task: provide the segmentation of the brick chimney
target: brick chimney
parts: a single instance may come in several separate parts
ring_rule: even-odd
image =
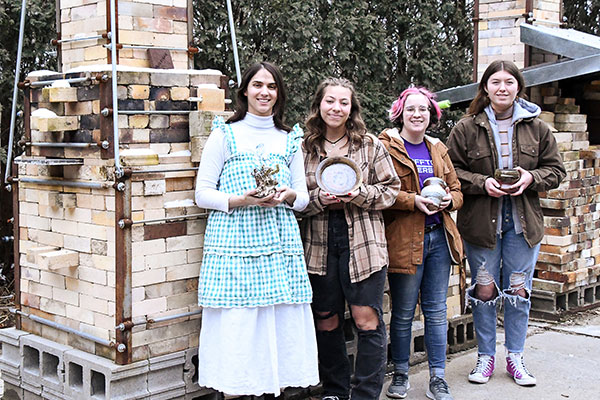
[[[513,61],[520,68],[554,60],[556,56],[540,52],[524,45],[520,40],[519,26],[532,16],[536,24],[545,25],[555,27],[560,24],[562,15],[562,0],[476,0],[475,5],[474,76],[478,81],[485,69],[491,62],[497,59],[507,59]]]
[[[186,50],[191,42],[191,24],[192,6],[190,0],[116,0],[117,42],[124,46],[118,50],[118,65],[151,67],[148,50],[142,47],[133,48],[128,46],[159,46],[183,49],[181,50],[168,50],[175,69],[187,69],[191,67],[191,61]],[[87,38],[107,34],[111,30],[110,15],[110,0],[56,0],[60,11],[57,29],[59,39]],[[75,67],[96,64],[107,64],[111,62],[110,50],[103,46],[110,41],[105,38],[95,38],[83,40],[59,43],[58,51],[62,72]]]

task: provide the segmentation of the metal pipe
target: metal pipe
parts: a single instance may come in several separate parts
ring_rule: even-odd
[[[74,334],[83,338],[103,345],[109,347],[114,348],[118,346],[114,341],[110,341],[72,328],[41,317],[23,312],[14,308],[10,310],[13,313],[18,314],[31,320],[62,331]]]
[[[171,320],[189,316],[197,315],[202,313],[201,309],[198,310],[184,313],[171,315],[163,317],[157,318],[152,318],[147,320],[147,323],[158,323]]]
[[[208,217],[208,213],[200,213],[198,214],[194,214],[179,216],[168,217],[162,218],[144,220],[132,221],[131,223],[132,225],[147,224],[162,222],[168,221],[185,219],[194,218],[206,218]]]
[[[96,35],[84,37],[77,38],[63,39],[55,39],[51,40],[51,44],[55,46],[59,44],[73,42],[83,41],[90,40],[107,38],[107,34],[102,34],[100,35]]]
[[[26,142],[25,145],[28,146],[47,147],[70,148],[82,148],[97,147],[100,145],[97,143],[80,143],[76,142],[68,143],[43,142],[42,142]]]
[[[120,163],[119,146],[119,139],[118,116],[119,112],[118,107],[117,90],[118,92],[117,83],[117,70],[116,66],[117,54],[117,50],[115,44],[117,34],[116,19],[115,0],[110,0],[111,30],[111,63],[112,77],[111,81],[112,85],[113,123],[113,144],[114,150],[115,172],[116,176],[119,177],[123,175],[123,170]]]
[[[81,83],[86,82],[91,80],[95,80],[95,77],[87,76],[86,77],[74,78],[63,79],[59,78],[50,80],[41,81],[37,81],[28,83],[30,87],[39,87],[49,85],[55,82],[56,81],[66,81],[69,83]]]
[[[230,27],[233,53],[235,64],[238,87],[241,85],[241,75],[239,61],[237,45],[237,41],[235,31],[231,1],[232,0],[227,0],[227,7]]]
[[[8,182],[8,178],[11,173],[11,169],[15,127],[18,87],[20,73],[22,52],[24,34],[24,30],[26,10],[26,0],[22,0],[22,7],[21,12],[19,34],[17,56],[15,71],[12,104],[10,127],[9,135],[8,152],[6,162],[6,166],[4,182]]]
[[[129,330],[136,326],[147,324],[157,323],[171,320],[189,316],[198,315],[202,313],[201,309],[185,313],[175,314],[159,318],[153,318],[141,320],[135,322],[131,321],[127,321],[126,323],[122,323],[116,326],[115,329],[117,331],[122,331]]]
[[[19,178],[13,178],[12,181],[17,181],[23,183],[34,183],[43,185],[54,186],[77,187],[81,188],[102,189],[109,188],[113,186],[113,182],[93,182],[75,181],[53,180],[48,180],[36,178],[21,177]]]
[[[157,46],[141,45],[135,45],[123,44],[119,43],[117,46],[120,48],[141,49],[141,50],[148,49],[157,49],[175,51],[197,52],[197,48],[190,47],[186,48],[182,47]],[[110,44],[105,44],[104,47],[110,47]],[[193,50],[196,49],[196,51]]]
[[[150,114],[188,114],[194,110],[122,110],[121,109],[120,114],[127,115]]]
[[[197,171],[198,169],[197,167],[194,167],[190,168],[171,169],[159,170],[132,170],[131,173],[134,174],[156,173],[163,173],[176,172]]]

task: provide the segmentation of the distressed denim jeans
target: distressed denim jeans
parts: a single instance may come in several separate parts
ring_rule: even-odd
[[[529,247],[522,234],[515,233],[510,201],[503,201],[501,234],[497,236],[496,247],[492,249],[481,247],[465,242],[465,248],[471,272],[472,285],[467,291],[467,299],[472,307],[475,331],[477,337],[479,354],[494,355],[496,350],[496,336],[497,310],[501,303],[504,303],[505,348],[510,352],[519,353],[523,351],[526,337],[531,300],[530,301],[533,274],[541,244]],[[479,273],[492,275],[498,294],[495,298],[485,302],[475,298],[475,286]],[[527,294],[527,298],[515,295],[511,289],[511,279],[524,280],[523,284]]]
[[[349,247],[348,230],[343,210],[329,211],[328,234],[327,271],[325,276],[309,274],[313,291],[313,313],[316,320],[328,318],[337,314],[341,325],[331,331],[316,330],[320,374],[324,395],[337,396],[341,399],[364,400],[379,399],[384,380],[387,351],[387,341],[386,328],[383,319],[383,297],[387,267],[356,283],[350,282],[349,263],[351,252]],[[351,372],[351,361],[347,353],[343,325],[346,303],[350,306],[369,306],[377,312],[378,324],[375,330],[365,330],[357,329],[357,348],[353,376]],[[324,312],[329,313],[323,318],[318,315]]]
[[[442,227],[425,234],[424,240],[423,263],[417,267],[417,272],[413,275],[408,274],[392,273],[388,274],[392,304],[392,313],[390,326],[391,356],[396,372],[408,373],[412,327],[415,309],[420,294],[421,308],[425,318],[425,345],[427,351],[430,375],[444,377],[445,368],[447,337],[447,307],[446,302],[451,264],[451,259],[444,228]]]

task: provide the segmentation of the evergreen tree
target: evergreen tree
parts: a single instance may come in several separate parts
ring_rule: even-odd
[[[563,0],[564,10],[564,14],[567,18],[569,27],[578,30],[592,34],[600,35],[600,0],[589,0],[585,1],[577,0]]]

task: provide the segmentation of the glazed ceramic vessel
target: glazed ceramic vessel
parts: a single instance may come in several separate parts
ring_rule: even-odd
[[[518,170],[514,169],[495,169],[494,177],[501,185],[500,189],[507,193],[514,193],[518,189],[509,189],[510,186],[517,182],[520,178],[520,174]]]
[[[447,185],[441,178],[435,177],[431,177],[426,179],[423,183],[423,188],[421,192],[421,196],[430,199],[435,204],[428,204],[427,206],[429,210],[433,211],[439,208],[439,206],[443,200],[443,198],[447,193],[446,191]]]

